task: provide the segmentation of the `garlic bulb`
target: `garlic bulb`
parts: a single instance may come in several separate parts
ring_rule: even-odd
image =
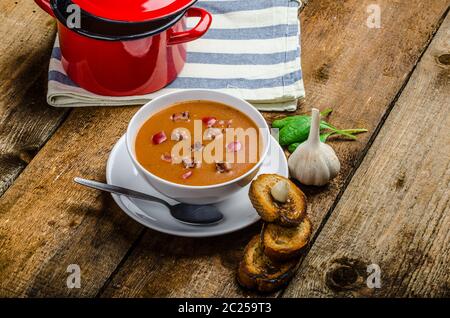
[[[289,184],[286,180],[282,180],[278,182],[271,188],[271,194],[273,198],[277,201],[281,203],[283,203],[287,202],[289,193]]]
[[[322,186],[326,184],[338,174],[340,170],[340,163],[332,147],[320,141],[320,114],[319,110],[314,108],[312,111],[312,115],[310,131],[308,139],[298,147],[290,157],[288,161],[291,176],[295,178],[303,184],[308,185]]]

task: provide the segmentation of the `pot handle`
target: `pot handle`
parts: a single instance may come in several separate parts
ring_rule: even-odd
[[[192,41],[197,39],[204,35],[208,30],[210,26],[212,21],[212,17],[210,13],[203,9],[199,8],[191,7],[186,11],[186,17],[200,17],[200,21],[198,23],[193,29],[185,31],[178,32],[174,32],[169,35],[168,45],[172,45],[179,44]]]
[[[35,3],[42,9],[46,12],[53,17],[55,17],[55,16],[51,7],[49,0],[35,0]]]

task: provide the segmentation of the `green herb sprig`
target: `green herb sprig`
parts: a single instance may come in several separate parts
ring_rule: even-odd
[[[280,129],[279,136],[279,143],[283,146],[288,146],[288,150],[292,153],[302,143],[308,139],[311,123],[311,116],[307,115],[298,115],[294,116],[289,116],[282,119],[276,120],[272,123],[272,127]],[[320,130],[328,130],[320,135],[321,142],[326,142],[329,137],[333,135],[338,135],[343,136],[352,140],[356,140],[356,134],[367,132],[367,129],[360,128],[356,129],[339,129],[330,124],[325,121],[321,121],[320,126]],[[320,113],[322,117],[327,117],[333,110],[329,108]]]

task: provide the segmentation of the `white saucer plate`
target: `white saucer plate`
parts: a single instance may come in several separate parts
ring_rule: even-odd
[[[160,204],[126,197],[121,195],[112,195],[115,202],[126,214],[144,226],[160,232],[183,237],[209,237],[221,235],[236,231],[246,227],[258,221],[259,217],[248,198],[248,185],[225,201],[215,204],[224,215],[224,219],[219,223],[208,225],[192,225],[183,223],[173,218],[166,207]],[[107,163],[106,172],[107,183],[131,189],[161,198],[172,204],[178,203],[158,192],[140,176],[134,167],[127,151],[125,143],[125,136],[122,136],[111,152]],[[288,178],[288,166],[284,152],[276,140],[272,137],[270,150],[258,174],[277,174]]]

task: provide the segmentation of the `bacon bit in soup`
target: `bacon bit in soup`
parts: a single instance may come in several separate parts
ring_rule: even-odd
[[[181,160],[183,161],[182,162],[184,166],[186,169],[190,168],[194,168],[193,167],[194,164],[192,159],[190,158],[185,158]]]
[[[232,170],[232,167],[230,163],[224,162],[216,162],[216,171],[220,173],[228,172]]]
[[[183,180],[184,179],[188,179],[193,173],[192,171],[188,171],[182,175]]]
[[[194,161],[192,158],[184,158],[182,161],[183,164],[186,169],[199,168],[201,167],[201,163],[199,162]]]
[[[214,117],[206,117],[202,118],[202,120],[205,125],[207,125],[207,127],[211,127],[216,123],[217,119]]]
[[[233,122],[232,118],[231,120],[220,120],[216,121],[213,125],[213,127],[220,128],[231,128]]]
[[[171,116],[171,120],[175,122],[180,121],[190,121],[190,115],[188,111],[184,111],[186,112],[176,113],[172,114]]]
[[[205,130],[204,135],[204,139],[207,140],[212,140],[216,138],[217,136],[222,135],[222,130],[218,128],[209,128]]]
[[[227,145],[227,151],[230,152],[237,152],[241,150],[242,148],[242,144],[238,141],[234,142],[233,142]]]
[[[201,142],[197,141],[198,142],[195,142],[191,148],[192,153],[193,152],[197,152],[202,150],[204,146]]]
[[[179,141],[183,140],[188,139],[188,135],[185,129],[179,128],[177,128],[173,130],[171,136],[171,140],[178,141]]]
[[[163,161],[171,163],[172,161],[172,156],[170,155],[171,154],[165,153],[161,155],[161,160],[163,160]]]
[[[152,136],[152,140],[153,144],[157,145],[162,143],[167,140],[167,137],[164,131],[162,131]]]

